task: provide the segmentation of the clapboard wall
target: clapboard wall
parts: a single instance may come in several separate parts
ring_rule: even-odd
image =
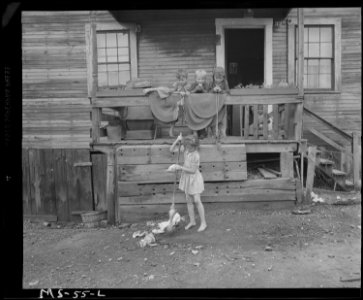
[[[24,11],[22,15],[22,42],[23,86],[22,94],[23,98],[23,146],[31,148],[89,148],[90,136],[90,103],[87,97],[87,73],[85,39],[85,23],[89,21],[89,12],[36,12]]]
[[[304,17],[328,17],[341,18],[341,92],[337,93],[321,93],[317,94],[305,93],[304,98],[304,105],[317,114],[339,128],[350,134],[354,131],[361,131],[361,54],[361,8],[304,8]],[[305,114],[303,122],[304,128],[314,128],[340,144],[346,145],[350,142],[343,137],[335,134],[333,130],[316,120]],[[296,9],[291,9],[289,16],[296,16],[297,12]],[[310,138],[312,136],[305,132],[305,136]]]
[[[85,24],[90,22],[91,15],[89,11],[60,12],[29,12],[22,12],[23,88],[23,146],[34,148],[89,148],[90,136],[90,105],[87,95],[87,74],[85,32]],[[194,80],[194,71],[201,67],[211,73],[215,63],[216,47],[215,18],[243,18],[243,10],[191,10],[139,11],[93,11],[95,22],[131,22],[141,25],[141,30],[138,34],[138,73],[140,78],[149,79],[156,85],[168,85],[175,81],[175,71],[181,67],[186,68],[190,75],[190,80]],[[275,84],[287,78],[286,24],[274,29],[273,38],[273,76]],[[255,17],[277,18],[281,13],[280,9],[260,10],[255,11]]]

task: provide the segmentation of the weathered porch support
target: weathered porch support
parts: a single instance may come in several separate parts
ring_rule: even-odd
[[[101,146],[97,145],[92,147],[94,151],[99,151],[107,155],[106,186],[106,194],[107,212],[107,216],[108,224],[115,224],[115,220],[118,218],[117,214],[118,210],[116,208],[117,202],[118,188],[117,181],[118,175],[117,171],[116,156],[117,150],[115,146],[111,146],[109,145],[105,146]]]

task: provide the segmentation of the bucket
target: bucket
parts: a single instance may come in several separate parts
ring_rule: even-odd
[[[108,125],[106,128],[108,139],[114,141],[120,141],[121,139],[121,127],[120,125],[114,126]]]

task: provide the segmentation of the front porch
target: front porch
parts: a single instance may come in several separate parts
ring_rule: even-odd
[[[207,203],[268,203],[277,202],[294,203],[301,200],[301,180],[294,175],[294,156],[304,148],[304,143],[301,139],[302,100],[298,97],[297,89],[285,88],[287,89],[250,89],[232,90],[225,103],[226,106],[238,106],[240,113],[240,136],[227,136],[217,141],[214,136],[200,139],[201,169],[205,182],[205,191],[202,195],[202,202]],[[110,223],[128,220],[128,215],[136,211],[151,211],[156,210],[163,211],[162,207],[170,205],[173,192],[174,175],[165,171],[168,166],[176,162],[177,156],[168,150],[174,138],[160,138],[153,133],[149,139],[124,139],[117,141],[110,140],[101,128],[102,110],[111,108],[118,111],[120,107],[149,106],[148,97],[144,96],[141,90],[121,91],[117,96],[109,92],[98,93],[92,101],[93,139],[92,150],[107,154],[107,201],[108,219]],[[261,153],[267,158],[273,154],[279,156],[277,172],[279,176],[274,179],[254,179],[248,176],[247,167],[249,163],[248,155]],[[175,202],[178,205],[185,202],[184,195],[181,191],[176,191]],[[176,126],[175,134],[179,133]]]

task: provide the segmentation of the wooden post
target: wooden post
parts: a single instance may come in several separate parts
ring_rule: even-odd
[[[313,188],[315,173],[316,153],[316,146],[313,146],[308,148],[308,165],[307,169],[306,188],[306,194],[305,199],[306,203],[311,203],[311,192]]]
[[[92,110],[92,142],[94,143],[99,142],[100,134],[100,122],[101,110],[102,109],[93,107]]]
[[[113,150],[107,152],[107,172],[106,187],[107,209],[108,223],[110,224],[114,224],[115,222],[115,163],[116,165],[115,158],[114,149],[111,149]]]
[[[295,114],[294,118],[295,128],[294,136],[295,140],[296,140],[300,141],[302,137],[303,116],[303,102],[301,103],[296,104],[295,109]]]
[[[304,93],[304,69],[303,71],[304,65],[304,19],[303,8],[298,8],[297,11],[298,17],[297,15],[298,23],[298,71],[297,76],[298,86],[299,94],[298,92],[299,97],[303,97]]]
[[[354,188],[356,191],[360,190],[361,186],[360,172],[361,164],[361,145],[359,145],[359,139],[360,137],[357,131],[352,133],[353,139],[353,178]]]
[[[291,152],[281,152],[280,157],[280,172],[281,170],[282,177],[289,178],[293,178],[294,176],[294,171],[293,173],[294,168],[293,163],[293,153]]]

